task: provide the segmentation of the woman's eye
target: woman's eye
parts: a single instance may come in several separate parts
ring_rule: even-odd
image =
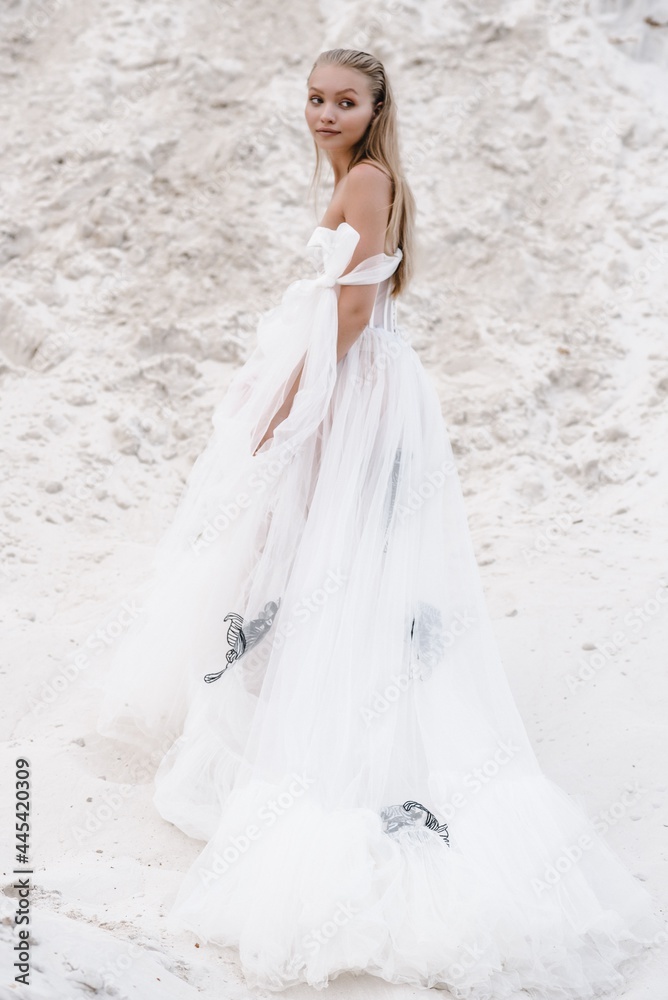
[[[347,104],[354,108],[354,102],[348,99],[344,99],[339,103],[343,104]],[[317,102],[323,100],[316,95],[312,95],[309,99],[310,102]]]

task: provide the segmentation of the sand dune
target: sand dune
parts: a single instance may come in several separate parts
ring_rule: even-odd
[[[167,934],[160,928],[182,875],[202,847],[160,818],[150,800],[157,755],[104,740],[95,733],[94,661],[133,621],[134,593],[210,428],[211,413],[233,371],[251,350],[258,315],[278,302],[286,283],[303,272],[302,248],[320,217],[306,201],[313,152],[302,114],[306,77],[319,50],[337,45],[370,49],[385,59],[398,99],[406,170],[418,203],[420,252],[416,279],[399,306],[399,318],[437,385],[467,498],[474,541],[511,685],[544,769],[604,825],[611,844],[665,906],[668,887],[660,855],[668,822],[666,779],[667,534],[668,346],[668,212],[666,194],[668,29],[665,3],[594,3],[591,17],[576,3],[397,2],[249,3],[196,0],[189,4],[14,0],[2,13],[0,79],[2,88],[0,362],[4,473],[0,487],[3,618],[3,794],[10,845],[15,760],[30,760],[32,788],[33,933],[31,987],[14,983],[14,851],[4,849],[0,925],[4,998],[249,996],[233,952]],[[666,951],[658,948],[635,972],[626,1000],[657,999],[665,989]],[[414,995],[375,979],[340,977],[329,988],[336,995]]]

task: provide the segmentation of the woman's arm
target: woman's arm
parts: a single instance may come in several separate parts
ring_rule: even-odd
[[[344,219],[361,235],[345,274],[354,269],[361,261],[385,251],[385,237],[392,196],[392,181],[384,171],[370,163],[360,163],[353,167],[346,177],[343,195]],[[344,356],[363,331],[371,318],[377,289],[377,283],[369,285],[340,285],[338,301],[338,323],[337,362]]]
[[[253,454],[255,455],[259,449],[268,439],[272,437],[275,429],[288,415],[291,409],[293,401],[298,389],[303,369],[303,361],[296,378],[285,399],[271,421],[268,428]]]
[[[344,180],[343,205],[344,219],[361,235],[345,274],[362,261],[385,250],[385,233],[389,217],[392,189],[391,179],[380,169],[369,163],[360,163],[353,167]],[[371,318],[378,283],[370,285],[342,285],[339,290],[338,307],[337,363],[343,357],[361,334]],[[288,415],[299,386],[302,368],[297,376],[283,403],[273,418],[256,451],[272,436],[275,429]]]

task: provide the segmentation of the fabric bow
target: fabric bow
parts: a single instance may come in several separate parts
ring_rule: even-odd
[[[349,263],[360,238],[359,234],[352,226],[344,222],[336,230],[331,232],[337,237],[324,254],[324,272],[313,280],[316,287],[333,287]]]

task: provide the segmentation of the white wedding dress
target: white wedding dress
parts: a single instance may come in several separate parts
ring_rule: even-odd
[[[137,627],[121,644],[104,679],[98,727],[102,734],[167,748],[155,777],[155,805],[163,818],[206,844],[183,880],[168,916],[172,930],[189,928],[201,940],[236,946],[248,985],[275,991],[303,981],[319,989],[343,970],[370,973],[391,982],[449,988],[455,997],[500,1000],[523,988],[533,997],[575,1000],[621,986],[637,955],[663,932],[648,894],[598,834],[582,808],[542,773],[509,689],[487,613],[453,457],[435,388],[398,325],[388,286],[402,254],[372,256],[344,275],[360,235],[344,222],[335,231],[318,225],[306,246],[316,274],[290,283],[279,305],[261,316],[254,353],[235,374],[214,416],[214,434],[192,471],[174,522],[158,549],[149,597]],[[337,364],[337,297],[340,284],[378,284],[372,321]],[[304,360],[304,371],[290,414],[257,453],[253,454]]]

